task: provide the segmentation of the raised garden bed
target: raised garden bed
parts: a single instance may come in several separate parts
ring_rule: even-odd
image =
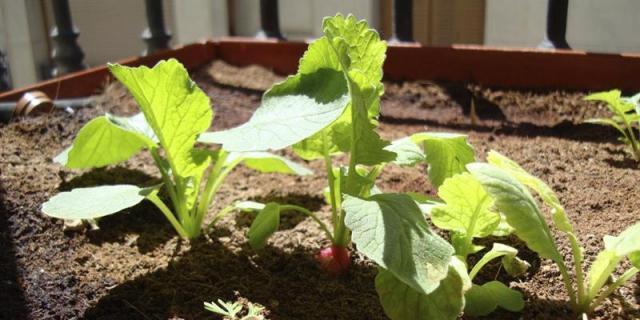
[[[271,239],[265,250],[258,255],[248,247],[245,235],[252,217],[244,213],[227,217],[201,239],[191,243],[180,241],[169,223],[147,202],[119,214],[101,219],[97,231],[62,232],[62,222],[45,217],[40,212],[41,203],[60,190],[111,183],[150,184],[160,176],[147,155],[136,156],[123,165],[82,172],[67,170],[51,162],[52,157],[69,145],[80,127],[94,116],[107,112],[123,115],[135,112],[135,102],[118,83],[107,84],[95,108],[78,110],[74,116],[59,112],[46,116],[20,119],[0,127],[1,163],[0,172],[0,221],[2,273],[0,314],[9,318],[186,318],[211,318],[202,308],[202,302],[216,299],[248,301],[265,306],[269,319],[385,319],[373,283],[377,266],[358,254],[350,273],[335,280],[321,273],[312,257],[324,243],[320,229],[309,219],[285,215],[280,229]],[[600,126],[581,124],[584,119],[605,114],[603,105],[582,100],[586,90],[595,88],[578,79],[567,86],[577,88],[583,83],[585,91],[535,90],[522,89],[526,82],[512,83],[521,89],[489,88],[460,81],[474,80],[464,76],[452,76],[449,82],[416,81],[415,75],[397,73],[394,78],[409,78],[415,81],[385,83],[380,131],[382,137],[390,140],[425,130],[467,133],[480,160],[491,149],[500,151],[549,184],[557,192],[586,248],[587,261],[593,260],[602,246],[602,235],[615,234],[637,221],[637,204],[633,197],[640,175],[635,163],[626,155],[613,130]],[[240,69],[219,61],[194,70],[194,79],[212,99],[216,113],[212,129],[229,128],[245,122],[259,104],[261,92],[280,76],[260,67]],[[321,194],[325,183],[322,161],[313,161],[306,164],[319,174],[306,177],[260,174],[241,168],[235,170],[223,185],[215,211],[236,200],[280,200],[320,211],[323,219],[329,219],[330,211]],[[485,278],[499,277],[524,294],[526,303],[523,313],[495,312],[487,319],[573,319],[556,265],[540,259],[513,236],[507,243],[518,248],[532,266],[523,278],[508,279],[497,264],[480,275]],[[421,168],[412,169],[388,166],[379,179],[379,187],[386,191],[436,194]],[[595,312],[593,319],[634,319],[640,317],[637,280],[620,289]],[[240,44],[233,42],[226,49],[210,51],[237,64],[244,64],[240,47],[263,46],[289,53],[292,59],[300,53],[288,50],[299,45]],[[286,73],[295,62],[280,57],[271,68]],[[568,241],[559,236],[562,255],[570,257]],[[392,78],[400,62],[390,57]],[[469,111],[474,103],[479,118],[471,120]],[[66,97],[86,94],[87,90],[68,93]],[[489,83],[506,85],[495,78],[487,77]],[[548,87],[551,83],[529,84],[533,87]],[[202,63],[214,55],[198,55]],[[397,48],[398,52],[415,52],[408,48]],[[282,153],[294,159],[293,152]],[[201,63],[188,64],[195,68]]]

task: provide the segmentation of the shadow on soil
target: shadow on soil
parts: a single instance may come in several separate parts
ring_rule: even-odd
[[[17,264],[15,254],[15,248],[9,227],[9,222],[8,211],[5,205],[5,191],[0,183],[0,302],[0,319],[27,319],[28,315],[25,297],[18,280]]]
[[[312,257],[314,253],[297,249],[290,252],[284,252],[273,247],[268,247],[258,255],[243,249],[231,251],[216,240],[201,240],[192,243],[189,251],[170,263],[168,267],[124,283],[113,289],[84,315],[89,319],[105,318],[116,319],[165,319],[174,316],[189,319],[212,319],[214,315],[203,310],[203,302],[218,300],[236,301],[240,297],[267,307],[273,312],[269,317],[284,319],[384,319],[374,288],[375,268],[355,266],[348,276],[336,279],[330,278],[321,271]]]

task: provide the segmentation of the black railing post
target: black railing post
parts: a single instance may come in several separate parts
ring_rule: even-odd
[[[566,35],[568,11],[568,0],[549,0],[547,8],[546,37],[539,46],[540,48],[559,49],[571,49],[566,39]]]
[[[163,9],[162,0],[145,0],[147,21],[148,21],[148,27],[143,31],[142,36],[147,45],[147,49],[142,53],[144,55],[169,48],[169,41],[171,38],[171,33],[165,28]]]
[[[285,39],[281,33],[279,23],[278,0],[260,0],[260,26],[261,28],[256,35],[257,38],[268,38]]]
[[[52,58],[55,64],[51,74],[55,77],[64,74],[81,70],[87,68],[83,62],[84,54],[77,42],[79,32],[72,22],[68,0],[53,0],[52,3],[55,25],[50,34],[53,41],[53,47]]]
[[[413,27],[412,25],[413,21],[412,17],[413,11],[412,4],[412,0],[394,0],[392,13],[393,17],[392,26],[392,36],[390,40],[392,42],[413,42]]]
[[[8,90],[11,88],[9,80],[9,68],[4,54],[1,50],[0,53],[0,92]]]

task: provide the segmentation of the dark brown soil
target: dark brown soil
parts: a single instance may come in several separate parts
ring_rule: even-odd
[[[373,285],[375,265],[356,255],[350,274],[333,280],[320,271],[312,256],[327,243],[313,221],[288,214],[265,250],[257,255],[247,246],[244,235],[252,218],[243,214],[227,217],[200,240],[190,244],[179,240],[171,227],[152,205],[144,203],[122,213],[101,219],[98,231],[63,232],[63,222],[44,217],[38,208],[49,196],[74,187],[123,182],[150,185],[160,176],[145,153],[121,165],[83,172],[64,169],[52,163],[50,159],[70,143],[77,130],[91,118],[106,111],[123,115],[136,111],[134,103],[118,84],[108,85],[96,108],[79,110],[74,116],[59,112],[47,116],[17,120],[0,128],[0,319],[56,319],[81,318],[118,319],[213,318],[203,310],[202,302],[219,299],[264,305],[269,319],[385,319]],[[601,105],[582,102],[583,92],[534,92],[490,89],[469,85],[438,84],[429,82],[388,83],[383,102],[382,135],[390,140],[421,131],[451,131],[468,133],[480,160],[491,148],[507,155],[550,184],[565,205],[586,248],[587,257],[591,260],[602,246],[602,235],[616,234],[638,219],[638,201],[633,200],[640,174],[610,129],[580,124],[584,118],[604,113]],[[325,182],[320,162],[307,163],[318,174],[303,178],[271,174],[258,174],[241,167],[228,177],[211,212],[239,199],[278,200],[303,205],[319,212],[328,220],[328,209],[321,196]],[[219,63],[194,75],[198,83],[212,98],[216,112],[213,129],[231,127],[247,120],[260,101],[260,91],[277,77],[258,67],[242,71]],[[482,276],[487,279],[498,276],[523,292],[528,302],[522,314],[498,312],[487,319],[575,319],[567,307],[566,297],[557,268],[523,248],[522,255],[532,263],[531,271],[522,279],[509,279],[496,268]],[[593,319],[634,319],[640,317],[639,284],[637,279],[620,290],[597,311]],[[389,166],[380,178],[380,186],[386,191],[435,192],[425,177],[424,168],[408,169]],[[472,122],[468,116],[473,100],[479,118]],[[563,253],[568,257],[568,243],[559,237]],[[501,239],[507,243],[522,247],[515,239]]]

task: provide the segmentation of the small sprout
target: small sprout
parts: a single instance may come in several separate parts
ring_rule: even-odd
[[[263,312],[264,308],[260,306],[250,303],[248,305],[246,315],[242,316],[238,315],[242,312],[243,308],[242,304],[239,302],[226,302],[220,299],[218,299],[217,303],[212,301],[213,302],[204,302],[204,308],[209,311],[217,314],[223,316],[227,320],[264,320]]]
[[[606,102],[608,107],[612,114],[610,118],[594,118],[586,120],[585,122],[606,125],[615,128],[621,135],[620,140],[626,144],[631,154],[634,158],[636,162],[640,162],[640,138],[638,135],[638,125],[640,125],[640,94],[630,97],[622,97],[620,90],[611,90],[611,91],[592,94],[586,97],[585,100]]]

